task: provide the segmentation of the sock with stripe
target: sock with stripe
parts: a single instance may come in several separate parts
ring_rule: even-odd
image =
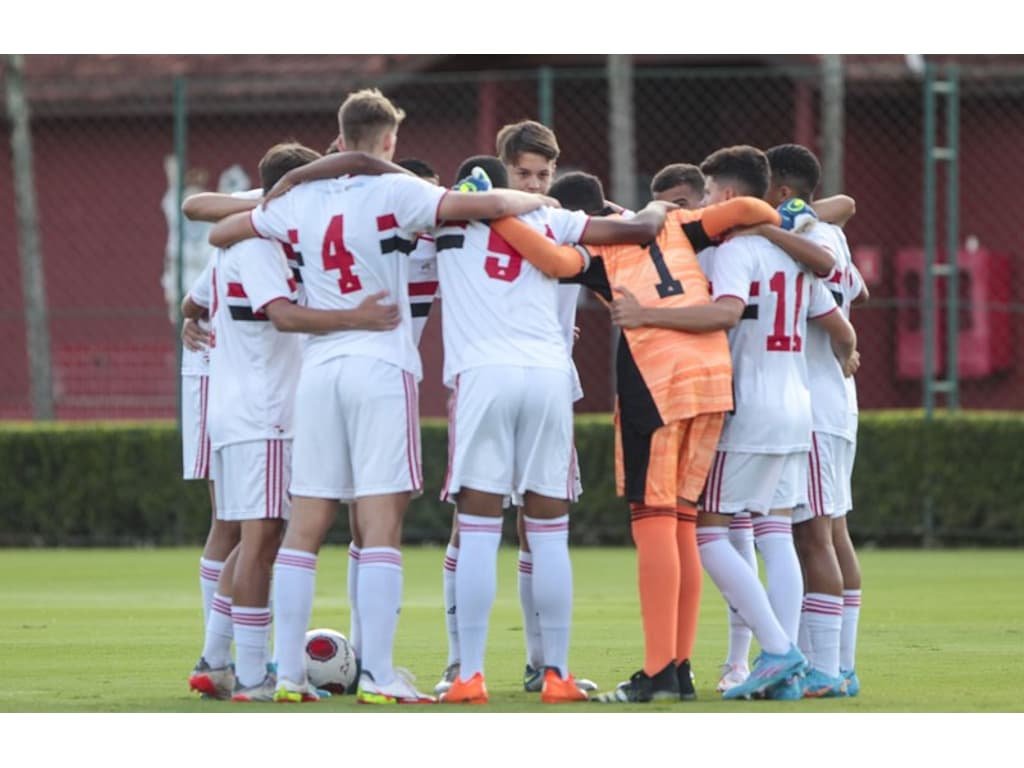
[[[458,513],[459,540],[459,565],[455,573],[455,602],[458,607],[457,623],[460,652],[460,678],[467,680],[477,673],[484,673],[484,660],[490,616],[497,590],[497,554],[501,538],[502,518],[470,515]]]
[[[676,658],[680,595],[680,569],[676,513],[674,508],[657,508],[631,503],[631,531],[637,550],[638,584],[641,615],[644,634],[644,672],[653,677]]]
[[[243,687],[257,686],[267,675],[267,646],[270,634],[271,618],[269,605],[262,607],[244,607],[232,605],[232,616],[236,650],[236,674],[239,684]]]
[[[749,567],[729,542],[727,527],[701,527],[697,531],[698,543],[704,568],[730,606],[738,612],[746,624],[751,627],[763,650],[773,654],[783,654],[789,651],[791,642],[775,615],[763,586],[757,576]]]
[[[203,621],[205,626],[209,616],[214,596],[216,592],[221,573],[225,564],[224,561],[215,561],[200,557],[199,576],[202,599]]]
[[[447,665],[451,665],[460,661],[460,647],[457,622],[455,587],[455,576],[459,553],[459,548],[448,544],[443,565],[443,595],[446,627],[448,642],[448,656]]]
[[[573,581],[568,546],[569,515],[550,519],[540,519],[524,516],[525,529],[532,556],[532,589],[542,642],[542,655],[545,666],[555,668],[563,679],[568,675],[568,658],[572,608]]]
[[[399,617],[403,581],[402,558],[399,550],[391,547],[362,547],[360,554],[357,597],[356,602],[360,609],[360,628],[362,636],[361,658],[364,670],[369,671],[378,685],[389,685],[395,677],[393,662],[393,645]]]
[[[696,537],[696,510],[691,506],[676,508],[676,540],[679,562],[679,589],[675,660],[679,662],[692,657],[696,637],[703,576],[703,572]]]
[[[738,612],[727,605],[729,625],[727,664],[731,666],[749,667],[749,657],[753,634]],[[755,575],[759,574],[751,516],[747,513],[740,513],[733,516],[728,529],[728,537],[731,544],[749,566]]]
[[[808,593],[804,598],[801,624],[805,625],[814,658],[808,657],[813,667],[831,677],[837,677],[839,673],[840,632],[842,624],[843,597],[821,593]]]
[[[791,519],[785,516],[769,515],[754,518],[754,530],[756,545],[764,560],[768,598],[774,612],[793,644],[798,642],[801,606],[803,598],[803,576],[793,540]]]
[[[530,552],[519,550],[517,564],[517,582],[524,629],[524,638],[526,649],[526,663],[535,669],[541,669],[544,663],[543,656],[543,647],[538,614],[534,603],[533,586],[533,558]]]
[[[212,668],[221,668],[231,663],[231,645],[233,637],[233,629],[231,616],[232,606],[232,598],[215,593],[211,602],[211,608],[207,620],[204,644],[202,656]]]
[[[843,601],[842,624],[840,640],[840,668],[845,671],[855,670],[855,658],[857,634],[861,604],[861,590],[856,590],[843,590]]]
[[[349,544],[347,570],[347,593],[350,609],[350,625],[349,640],[355,652],[357,658],[361,657],[362,640],[359,619],[359,610],[356,598],[357,592],[359,560],[361,551],[354,541]]]
[[[300,550],[283,548],[278,551],[273,568],[272,585],[272,600],[276,611],[273,622],[274,650],[278,677],[300,685],[306,678],[304,644],[312,609],[316,581],[317,555]]]

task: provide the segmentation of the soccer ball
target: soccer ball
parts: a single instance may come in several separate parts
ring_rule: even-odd
[[[305,650],[307,677],[310,683],[317,688],[323,689],[335,694],[343,694],[355,680],[357,672],[357,664],[354,648],[343,634],[331,629],[319,628],[310,630],[305,634]]]

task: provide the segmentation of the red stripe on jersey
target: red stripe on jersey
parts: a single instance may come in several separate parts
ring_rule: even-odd
[[[545,224],[545,236],[552,241],[556,240],[554,234],[549,225]]]
[[[432,296],[436,293],[438,285],[438,281],[427,281],[425,282],[411,282],[408,286],[408,292],[410,296]]]
[[[235,298],[247,298],[247,295],[242,284],[229,282],[227,285],[227,296]]]
[[[749,296],[754,297],[759,296],[759,287],[760,289],[759,281],[752,281],[750,287]]]
[[[398,228],[398,223],[394,214],[388,214],[377,217],[377,225],[378,231],[384,231],[390,229],[394,229]]]

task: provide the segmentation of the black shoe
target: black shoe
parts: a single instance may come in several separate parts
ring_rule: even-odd
[[[679,680],[674,660],[652,677],[647,675],[642,669],[632,675],[629,681],[621,683],[615,690],[596,696],[591,700],[603,703],[626,703],[637,702],[642,703],[657,700],[680,700]]]
[[[353,680],[343,693],[349,695],[357,694],[360,676],[362,672],[361,659],[357,657],[356,662],[356,671]]]
[[[696,700],[697,697],[694,685],[693,676],[689,659],[685,659],[677,666],[677,673],[680,699],[686,701]]]

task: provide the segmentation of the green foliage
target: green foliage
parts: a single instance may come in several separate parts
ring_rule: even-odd
[[[35,545],[180,544],[201,542],[209,526],[209,503],[205,483],[181,481],[180,440],[173,424],[160,422],[120,424],[7,424],[0,433],[0,461],[9,471],[0,477],[0,545]],[[848,522],[855,539],[882,545],[967,542],[1014,545],[1024,542],[1024,415],[1015,413],[966,413],[925,420],[919,411],[865,412],[861,417],[854,481],[854,511]],[[575,544],[630,544],[626,504],[615,496],[613,432],[609,415],[578,416],[575,436],[585,492],[573,512],[572,536]],[[441,542],[448,537],[453,507],[439,498],[447,464],[447,435],[444,421],[423,420],[422,445],[425,491],[410,507],[405,526],[406,540]],[[343,518],[331,533],[332,542],[347,541],[347,527]],[[512,524],[506,524],[506,541],[515,539]]]

